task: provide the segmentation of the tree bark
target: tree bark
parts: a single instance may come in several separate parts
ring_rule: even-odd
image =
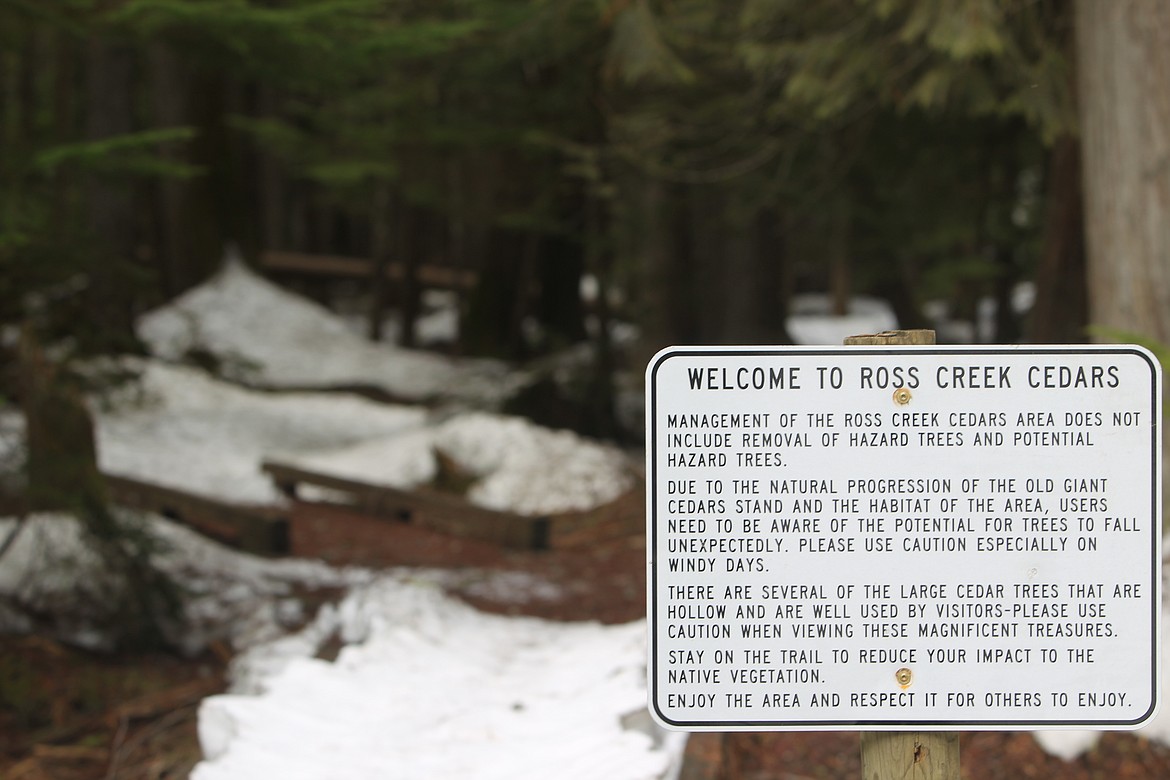
[[[755,215],[752,231],[754,236],[755,276],[758,281],[755,293],[755,304],[760,343],[789,344],[793,341],[787,330],[788,302],[791,295],[791,276],[785,237],[777,227],[780,217],[772,211],[764,210]]]
[[[1083,196],[1081,184],[1080,151],[1077,139],[1067,136],[1057,141],[1050,154],[1042,251],[1036,274],[1036,298],[1032,311],[1029,333],[1030,340],[1035,343],[1078,343],[1084,339],[1087,316]]]
[[[18,352],[21,404],[26,424],[27,461],[25,465],[27,506],[34,511],[59,510],[76,510],[87,496],[104,498],[104,483],[99,470],[94,422],[81,393],[46,356],[31,326],[26,324],[21,336]]]
[[[120,271],[134,255],[138,226],[133,189],[127,178],[90,174],[85,189],[88,230],[92,240],[87,308],[92,321],[101,325],[96,338],[100,348],[125,346],[130,340],[133,329],[132,295]],[[135,56],[129,47],[94,38],[89,42],[86,54],[85,136],[89,141],[99,141],[130,132],[134,129],[132,87]]]
[[[421,223],[421,215],[418,207],[403,203],[395,244],[403,270],[399,299],[400,303],[400,346],[411,348],[418,346],[417,324],[421,311],[422,288],[418,276],[421,259],[423,229]]]
[[[850,302],[852,295],[852,272],[850,256],[851,247],[850,234],[852,220],[849,194],[846,192],[836,197],[830,209],[826,251],[829,268],[829,283],[831,310],[832,316],[843,317],[850,313]]]
[[[265,150],[259,150],[257,156],[258,181],[256,185],[259,193],[260,239],[262,249],[282,249],[286,247],[285,232],[285,172],[283,167],[273,154]],[[262,119],[279,115],[280,106],[275,88],[267,85],[259,85],[257,89],[257,106],[258,114]]]
[[[1156,0],[1116,0],[1112,2],[1077,1],[1076,10],[1079,109],[1081,122],[1090,323],[1129,341],[1130,334],[1170,344],[1170,91],[1170,5]],[[1163,459],[1163,479],[1170,475],[1170,459]],[[1170,505],[1170,495],[1163,496],[1164,515]],[[1170,444],[1163,433],[1163,451]]]
[[[1170,90],[1170,4],[1155,0],[1077,0],[1076,31],[1088,263],[1090,322],[1104,328],[1137,333],[1170,344]]]
[[[155,256],[164,292],[169,296],[176,296],[192,283],[186,270],[191,266],[190,253],[192,246],[191,225],[184,219],[191,212],[187,183],[171,180],[161,180],[153,183],[155,194]],[[167,44],[155,43],[149,49],[150,73],[150,96],[154,119],[159,126],[172,127],[190,124],[191,120],[186,87],[178,55]],[[178,154],[159,149],[159,154],[175,160]]]
[[[393,207],[394,200],[389,183],[382,181],[374,185],[370,217],[372,270],[370,281],[370,298],[367,328],[367,336],[372,341],[381,341],[383,336],[383,324],[387,300],[387,269],[393,252],[392,245],[395,229],[394,219],[397,210]]]
[[[646,177],[639,178],[631,176],[619,190],[629,197],[628,202],[620,202],[614,213],[620,216],[622,229],[618,234],[624,242],[619,251],[622,255],[640,260],[632,291],[636,296],[636,304],[643,333],[642,356],[647,359],[659,349],[673,342],[671,323],[673,311],[671,289],[672,276],[667,213],[668,194],[666,186],[662,182]],[[640,229],[631,229],[632,224],[640,225]]]

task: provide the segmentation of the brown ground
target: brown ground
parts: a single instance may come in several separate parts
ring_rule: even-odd
[[[226,652],[209,652],[196,660],[160,655],[109,658],[88,654],[39,637],[0,638],[0,780],[88,780],[92,778],[183,778],[199,759],[194,720],[199,699],[222,689]],[[458,568],[469,574],[455,592],[485,610],[569,620],[593,619],[611,623],[635,620],[645,614],[645,547],[641,534],[594,544],[585,549],[532,552],[502,550],[481,542],[457,539],[320,505],[301,505],[293,516],[292,535],[293,554],[368,566],[416,565]],[[805,780],[809,778],[859,778],[859,735],[852,732],[702,734],[691,739],[683,780]],[[1128,734],[1106,734],[1095,749],[1074,762],[1066,762],[1043,753],[1029,734],[988,732],[962,735],[962,779],[967,780],[1014,780],[1018,778],[1129,780],[1170,778],[1170,750]],[[534,592],[530,599],[498,598],[478,586],[481,570],[514,572],[551,586]]]

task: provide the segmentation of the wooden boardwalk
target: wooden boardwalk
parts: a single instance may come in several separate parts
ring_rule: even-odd
[[[645,527],[644,488],[641,484],[614,501],[591,510],[531,516],[493,510],[474,505],[459,495],[425,487],[406,490],[357,481],[269,461],[262,466],[283,493],[293,499],[298,498],[298,486],[309,485],[340,493],[348,499],[342,505],[391,521],[436,531],[453,536],[490,542],[507,548],[537,550],[571,547],[605,539],[641,532]]]
[[[275,462],[265,462],[262,467],[289,501],[286,506],[252,506],[236,504],[127,477],[105,475],[111,499],[116,505],[156,513],[184,524],[220,542],[251,553],[274,556],[291,553],[290,522],[297,506],[306,503],[300,494],[304,485],[327,489],[330,499],[308,501],[324,509],[330,506],[342,511],[330,515],[340,524],[355,516],[428,531],[450,538],[486,544],[504,549],[537,551],[581,547],[609,540],[641,535],[645,529],[644,486],[641,482],[616,500],[590,510],[530,516],[478,507],[459,495],[429,487],[405,490],[334,476]]]

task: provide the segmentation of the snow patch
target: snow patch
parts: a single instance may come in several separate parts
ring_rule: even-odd
[[[397,348],[385,343],[371,343],[353,332],[339,316],[258,276],[239,260],[229,259],[217,275],[166,305],[139,318],[136,331],[155,356],[176,362],[196,353],[214,357],[220,371],[228,378],[250,384],[280,388],[375,387],[404,400],[455,399],[467,403],[497,402],[512,392],[520,379],[499,362],[480,360],[455,360],[428,353]]]
[[[383,577],[354,591],[339,609],[343,632],[362,641],[345,647],[334,663],[308,657],[294,658],[265,677],[263,696],[232,694],[205,699],[200,712],[200,736],[207,759],[193,773],[194,780],[229,780],[248,777],[318,778],[384,776],[390,766],[397,778],[605,778],[636,780],[669,777],[679,764],[686,735],[668,734],[636,718],[645,709],[644,622],[608,627],[591,623],[569,624],[484,614],[442,594],[435,584],[399,575]]]
[[[120,401],[113,409],[99,409],[95,417],[100,466],[105,473],[138,479],[226,501],[245,504],[276,504],[283,498],[260,468],[261,460],[295,456],[308,451],[341,448],[372,437],[396,434],[425,424],[427,412],[418,408],[381,404],[347,394],[297,392],[277,394],[247,390],[217,380],[193,368],[148,361],[141,365],[142,399]]]
[[[299,615],[289,601],[295,587],[305,591],[326,588],[343,588],[370,580],[370,573],[357,569],[337,569],[318,562],[292,559],[266,560],[226,548],[194,532],[155,515],[141,515],[128,518],[153,540],[157,548],[151,562],[181,587],[185,598],[181,623],[170,628],[170,639],[183,653],[196,654],[214,640],[224,640],[237,650],[285,636]],[[31,615],[18,611],[21,606],[36,614],[53,614],[63,639],[89,648],[109,648],[113,643],[94,608],[109,589],[109,574],[100,558],[94,553],[77,520],[68,514],[31,514],[0,564],[0,598],[9,602],[12,614],[0,614],[0,632],[18,632],[32,625]],[[0,539],[6,539],[18,524],[14,518],[0,518]]]
[[[841,345],[846,337],[858,335],[873,334],[898,328],[897,320],[890,306],[883,300],[862,296],[851,298],[849,302],[849,312],[842,316],[832,314],[832,304],[828,295],[818,294],[795,295],[790,302],[790,315],[786,324],[787,330],[797,345]]]

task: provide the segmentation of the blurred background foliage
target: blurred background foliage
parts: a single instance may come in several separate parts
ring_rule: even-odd
[[[1071,5],[1057,0],[245,0],[0,0],[0,320],[14,324],[32,317],[83,353],[132,349],[135,315],[207,278],[232,243],[253,263],[272,251],[368,259],[376,269],[401,264],[401,282],[389,286],[378,272],[369,286],[370,336],[380,337],[382,307],[398,304],[401,342],[415,344],[424,266],[472,272],[476,282],[460,289],[460,352],[523,358],[592,338],[605,371],[613,318],[640,325],[643,355],[669,343],[786,343],[788,302],[800,292],[825,292],[838,314],[860,293],[887,299],[904,327],[928,325],[925,303],[942,300],[954,316],[971,318],[980,298],[998,301],[991,341],[1081,341],[1085,322],[1082,226],[1078,214],[1058,219],[1079,199]],[[1036,281],[1036,301],[1029,319],[1008,304],[1021,281]],[[582,302],[583,278],[597,294]]]

